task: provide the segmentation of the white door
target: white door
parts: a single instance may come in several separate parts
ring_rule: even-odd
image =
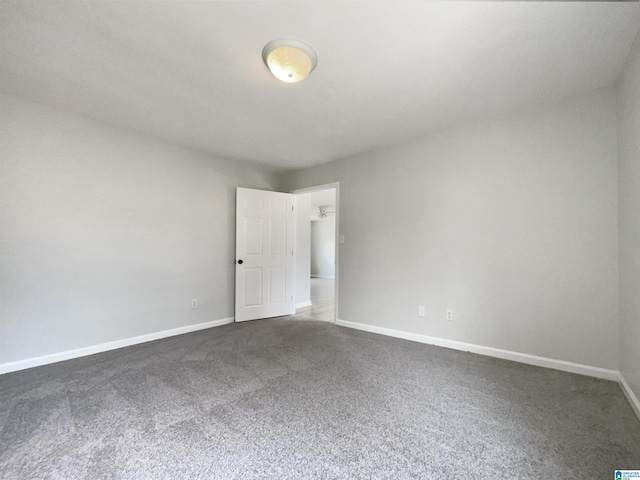
[[[276,192],[237,188],[236,207],[236,270],[235,321],[244,321],[286,315],[294,313],[293,291],[294,241],[294,195]]]

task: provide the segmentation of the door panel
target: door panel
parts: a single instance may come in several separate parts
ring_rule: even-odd
[[[293,294],[293,230],[294,226],[293,209],[294,196],[284,193],[238,188],[237,193],[236,218],[236,322],[285,315],[294,313]]]
[[[263,221],[262,218],[256,217],[247,217],[244,219],[245,229],[245,255],[262,255],[262,225]]]
[[[270,246],[271,248],[270,253],[273,255],[284,255],[286,251],[287,247],[286,237],[287,223],[286,219],[279,218],[271,219],[270,226],[271,224],[270,233]]]
[[[286,269],[283,267],[270,267],[270,297],[269,299],[272,304],[279,304],[286,303],[286,291],[285,287],[286,283]]]
[[[244,273],[245,277],[244,288],[245,292],[244,297],[245,298],[244,305],[247,307],[253,307],[261,305],[262,301],[262,268],[245,268]]]

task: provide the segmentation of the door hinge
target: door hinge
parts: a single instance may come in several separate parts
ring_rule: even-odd
[[[294,255],[294,251],[292,251],[292,257]]]
[[[294,211],[294,206],[292,204],[292,211]]]

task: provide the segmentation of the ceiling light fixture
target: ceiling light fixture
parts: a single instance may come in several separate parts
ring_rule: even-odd
[[[263,60],[275,77],[282,81],[291,83],[302,81],[316,67],[317,61],[317,55],[310,45],[300,40],[288,39],[277,39],[271,41],[265,45],[262,54]]]
[[[318,208],[317,206],[318,212],[318,213],[314,215],[312,215],[312,219],[315,218],[322,219],[327,218],[335,214],[335,209],[330,210],[328,209],[333,207],[322,206],[319,206]]]

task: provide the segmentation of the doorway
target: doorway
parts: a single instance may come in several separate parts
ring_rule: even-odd
[[[300,320],[315,320],[335,323],[337,316],[338,250],[339,184],[334,183],[291,192],[296,196],[296,271],[295,275],[296,315]]]

